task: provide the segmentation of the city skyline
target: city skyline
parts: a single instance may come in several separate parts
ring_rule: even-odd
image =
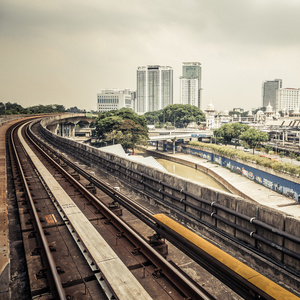
[[[15,102],[25,107],[41,104],[63,104],[66,108],[75,106],[89,110],[96,110],[95,96],[102,90],[114,88],[136,90],[136,67],[143,65],[158,65],[173,67],[174,90],[173,103],[179,103],[179,81],[183,61],[200,61],[202,68],[202,111],[211,102],[219,110],[241,107],[247,110],[253,107],[260,107],[262,102],[261,87],[264,80],[283,79],[283,88],[300,88],[300,82],[298,73],[300,68],[300,42],[298,36],[300,4],[297,0],[280,1],[276,0],[215,1],[199,0],[152,2],[130,0],[123,4],[118,1],[73,1],[71,5],[63,1],[37,1],[3,0],[0,4],[1,15],[0,38],[0,77],[1,81],[0,102]]]

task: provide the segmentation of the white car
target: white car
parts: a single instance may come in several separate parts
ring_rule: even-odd
[[[250,149],[246,148],[244,148],[244,152],[250,152]]]

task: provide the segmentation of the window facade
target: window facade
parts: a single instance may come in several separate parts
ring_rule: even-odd
[[[133,103],[131,93],[130,91],[126,89],[127,90],[102,90],[101,93],[97,94],[97,111],[100,112],[105,112],[107,111],[120,109],[123,107],[125,107],[133,109]]]
[[[150,111],[154,111],[162,109],[166,106],[173,103],[173,71],[171,67],[166,67],[154,65],[153,66],[139,67],[137,71],[137,79],[136,112],[140,114]]]

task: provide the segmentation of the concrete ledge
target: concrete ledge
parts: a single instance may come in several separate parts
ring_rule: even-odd
[[[124,176],[125,181],[127,179],[125,174],[119,172],[119,166],[114,167],[117,160],[121,165],[128,166],[131,170],[131,177],[130,182],[137,188],[145,189],[153,198],[176,218],[180,219],[185,209],[187,213],[194,217],[201,222],[211,225],[233,237],[236,237],[282,262],[293,267],[293,259],[287,260],[286,256],[282,255],[277,249],[267,245],[259,243],[249,236],[226,224],[228,222],[239,225],[254,232],[255,231],[264,238],[280,246],[285,246],[285,239],[274,233],[260,228],[235,216],[232,214],[212,206],[212,202],[218,203],[234,211],[238,211],[250,217],[256,217],[267,224],[271,225],[278,229],[283,230],[294,235],[299,236],[299,228],[297,233],[295,224],[289,219],[289,226],[286,226],[287,214],[263,206],[250,200],[244,199],[239,196],[208,187],[168,173],[158,171],[141,163],[133,162],[129,163],[126,157],[119,157],[113,154],[105,153],[99,149],[96,149],[90,146],[81,144],[55,135],[44,128],[44,134],[61,146],[65,151],[98,168],[105,168],[117,176]],[[223,168],[216,168],[216,170],[204,163],[185,160],[185,164],[206,170],[206,173],[217,174],[221,178],[221,172],[215,172]],[[300,244],[294,245],[289,245],[296,253],[300,253]],[[185,197],[186,204],[179,200],[184,196],[181,189],[190,194]],[[180,158],[168,154],[168,159],[179,162]],[[223,221],[212,217],[212,213],[218,214],[218,216],[223,218]],[[194,208],[187,205],[188,203],[200,208],[200,212]],[[144,179],[151,186],[145,188],[143,181]],[[165,155],[155,152],[154,154],[165,158]],[[164,193],[160,193],[161,184],[163,184]],[[99,158],[104,158],[103,164],[99,163]],[[163,181],[163,183],[157,183],[154,179],[158,179]],[[153,177],[153,180],[142,175],[144,174]],[[84,151],[94,155],[83,155]],[[187,225],[194,226],[193,221]],[[297,219],[298,229],[300,224]],[[227,180],[224,179],[224,186]],[[204,198],[206,202],[200,200]],[[187,219],[191,220],[190,216]]]

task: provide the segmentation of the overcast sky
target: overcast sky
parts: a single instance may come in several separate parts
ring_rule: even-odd
[[[16,102],[25,107],[41,104],[61,104],[68,108],[74,106],[87,110],[96,109],[97,93],[106,88],[128,88],[136,91],[136,71],[138,66],[154,64],[174,67],[174,102],[177,103],[179,98],[179,77],[182,71],[182,62],[193,61],[202,63],[202,110],[212,101],[217,110],[231,109],[238,106],[247,109],[261,106],[261,88],[263,80],[283,79],[283,87],[300,88],[300,0],[129,0],[125,1],[114,0],[0,0],[0,102]]]

